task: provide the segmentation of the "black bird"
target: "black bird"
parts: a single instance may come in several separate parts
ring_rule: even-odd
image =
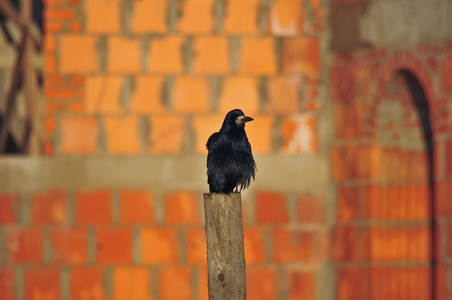
[[[245,123],[253,120],[253,118],[247,116],[239,109],[234,109],[227,114],[219,132],[213,133],[209,138],[206,145],[208,151],[207,162],[207,169],[208,181],[210,193],[216,193],[229,194],[235,189],[238,191],[248,187],[252,177],[254,180],[256,168],[252,154],[251,147],[245,131]]]

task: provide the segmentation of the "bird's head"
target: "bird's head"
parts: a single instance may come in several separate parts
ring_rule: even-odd
[[[252,118],[244,115],[244,113],[239,109],[235,109],[233,110],[232,110],[227,114],[223,123],[221,131],[222,130],[226,130],[235,128],[239,127],[244,128],[246,122],[252,121],[254,119]]]

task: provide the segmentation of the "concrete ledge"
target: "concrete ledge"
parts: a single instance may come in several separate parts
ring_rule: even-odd
[[[16,192],[25,193],[43,191],[50,189],[82,189],[86,190],[104,188],[128,188],[147,189],[155,191],[182,190],[208,192],[206,169],[206,159],[205,155],[161,156],[104,156],[39,158],[25,157],[3,157],[0,161],[0,192]],[[322,191],[327,188],[328,180],[328,173],[327,162],[323,158],[306,156],[268,155],[255,155],[258,170],[256,180],[251,185],[251,190],[291,191],[296,192],[311,191]]]

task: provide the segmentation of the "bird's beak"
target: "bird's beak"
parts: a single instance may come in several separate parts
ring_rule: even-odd
[[[250,117],[246,116],[239,116],[238,118],[237,116],[236,123],[239,125],[243,124],[250,121],[253,121],[254,119]]]

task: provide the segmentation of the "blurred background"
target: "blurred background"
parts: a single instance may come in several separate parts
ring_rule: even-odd
[[[452,299],[452,0],[19,0],[0,0],[0,300],[104,299],[161,300],[207,299],[207,270],[202,193],[208,192],[205,163],[207,138],[220,128],[226,112],[237,107],[255,119],[245,127],[257,162],[257,178],[243,194],[248,299],[353,300]]]

